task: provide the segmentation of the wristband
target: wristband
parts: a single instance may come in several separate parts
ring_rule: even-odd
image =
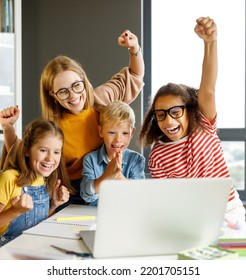
[[[130,54],[131,55],[138,56],[141,52],[141,48],[139,45],[139,48],[137,52],[136,53],[132,53],[130,50],[130,48],[128,48],[128,50]]]

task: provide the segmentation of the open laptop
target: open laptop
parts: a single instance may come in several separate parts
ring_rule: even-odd
[[[231,182],[230,178],[197,178],[195,179],[146,179],[124,180],[111,180],[102,182],[100,189],[100,196],[98,204],[96,231],[81,231],[80,234],[85,243],[90,250],[94,258],[103,258],[160,255],[171,255],[176,254],[180,251],[194,247],[212,245],[216,243],[220,234],[227,202],[229,197]]]

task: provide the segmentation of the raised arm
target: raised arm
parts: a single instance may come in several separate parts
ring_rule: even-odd
[[[216,83],[217,77],[218,66],[217,55],[217,27],[213,19],[211,19],[208,17],[202,17],[197,20],[197,24],[194,30],[199,37],[204,40],[204,56],[203,60],[201,81],[198,96],[198,100],[199,108],[202,114],[210,120],[210,121],[214,119],[216,115],[215,92]]]
[[[94,89],[94,108],[99,111],[105,106],[114,101],[119,100],[129,104],[136,99],[138,95],[141,91],[144,85],[143,78],[145,69],[144,62],[140,46],[138,42],[137,36],[132,33],[128,30],[125,30],[118,38],[118,44],[129,49],[129,67],[124,67],[110,79],[103,84],[99,86]]]
[[[17,120],[19,117],[19,110],[18,106],[11,106],[0,111],[0,123],[2,127],[4,136],[4,144],[7,152],[8,152],[10,148],[11,148],[15,141],[17,136],[15,132],[14,125]]]
[[[128,47],[129,51],[130,58],[129,65],[130,71],[135,74],[141,78],[143,78],[145,70],[145,67],[143,58],[141,48],[139,44],[137,36],[129,31],[130,30],[126,30],[119,36],[118,40],[118,44],[123,47]]]

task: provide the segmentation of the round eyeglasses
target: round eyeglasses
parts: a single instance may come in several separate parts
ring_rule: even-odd
[[[81,79],[80,81],[77,81],[72,84],[71,85],[69,88],[62,88],[58,90],[58,91],[54,93],[57,97],[60,100],[64,101],[70,97],[70,90],[71,90],[75,93],[80,94],[84,89],[84,83]]]
[[[167,114],[173,118],[173,119],[177,119],[182,117],[184,113],[184,109],[187,107],[184,105],[180,105],[182,106],[176,106],[172,107],[167,110],[162,109],[160,110],[154,110],[153,112],[153,116],[156,121],[159,122],[164,121],[167,115]]]

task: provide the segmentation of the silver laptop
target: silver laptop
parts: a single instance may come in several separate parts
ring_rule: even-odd
[[[200,246],[215,245],[220,234],[227,202],[229,197],[231,182],[230,178],[221,178],[219,179],[211,178],[209,179],[154,179],[116,180],[104,181],[100,187],[100,195],[97,212],[97,218],[96,231],[81,231],[80,234],[85,243],[90,250],[95,258],[130,257],[136,256],[171,255],[176,254],[182,250]]]

